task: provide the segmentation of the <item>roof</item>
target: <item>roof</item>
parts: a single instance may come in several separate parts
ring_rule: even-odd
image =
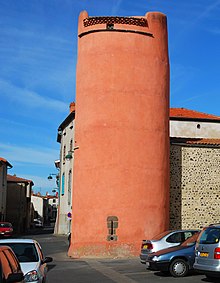
[[[199,138],[171,138],[171,143],[180,143],[190,145],[196,145],[213,146],[220,146],[220,139],[215,139]]]
[[[13,166],[5,159],[1,157],[0,158],[0,163],[5,163],[8,167],[12,168]]]
[[[29,180],[15,176],[16,175],[11,175],[7,174],[7,182],[20,183],[31,183],[33,186],[34,184],[32,180]]]
[[[66,118],[60,125],[58,128],[57,141],[57,142],[61,142],[62,131],[75,119],[75,111],[74,111],[70,113]]]
[[[37,197],[44,199],[57,199],[59,198],[55,195],[41,195],[38,193],[39,194],[32,193],[32,196]]]
[[[202,112],[194,111],[196,110],[191,110],[184,108],[170,108],[170,119],[193,120],[211,120],[220,121],[220,116],[213,115],[211,114],[207,114]]]

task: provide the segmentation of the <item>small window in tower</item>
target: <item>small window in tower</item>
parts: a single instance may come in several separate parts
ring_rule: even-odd
[[[107,30],[113,30],[114,28],[114,24],[107,24],[106,27]]]
[[[197,129],[200,129],[201,128],[200,124],[197,124]]]
[[[107,241],[117,241],[116,229],[118,228],[118,218],[115,216],[111,216],[107,217],[107,226],[108,230]]]
[[[66,152],[66,146],[64,144],[63,151],[63,164],[65,164],[65,160]]]

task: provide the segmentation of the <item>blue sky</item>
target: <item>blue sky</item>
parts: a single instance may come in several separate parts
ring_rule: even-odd
[[[59,158],[59,145],[56,141],[58,127],[68,114],[70,102],[75,100],[75,75],[77,52],[77,26],[79,11],[86,10],[90,16],[144,16],[147,11],[160,11],[168,16],[169,51],[171,74],[170,107],[182,107],[220,116],[220,88],[219,77],[220,55],[220,0],[187,0],[181,1],[165,0],[72,0],[0,0],[0,135],[0,157],[6,158],[13,166],[8,173],[32,180],[35,184],[34,191],[40,191],[43,195],[47,190],[50,194],[55,185],[55,180],[47,181],[48,174],[57,172],[53,162]]]

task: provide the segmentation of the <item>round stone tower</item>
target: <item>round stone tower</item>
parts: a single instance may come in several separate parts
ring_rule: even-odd
[[[139,254],[142,240],[153,236],[167,229],[169,221],[169,69],[167,27],[167,20],[164,14],[156,12],[147,13],[144,17],[89,17],[86,11],[82,11],[79,17],[78,36],[78,56],[76,82],[76,104],[75,137],[72,212],[72,234],[69,255],[73,257],[100,256],[127,256]]]

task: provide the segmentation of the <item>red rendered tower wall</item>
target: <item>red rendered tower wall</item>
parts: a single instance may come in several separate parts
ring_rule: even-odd
[[[79,147],[74,154],[74,161],[72,223],[72,236],[69,255],[73,257],[98,256],[118,256],[139,255],[142,239],[150,238],[168,228],[169,218],[169,68],[166,15],[156,12],[151,12],[142,17],[127,18],[121,17],[88,17],[87,11],[83,11],[79,16],[76,102],[75,135],[75,146]]]

